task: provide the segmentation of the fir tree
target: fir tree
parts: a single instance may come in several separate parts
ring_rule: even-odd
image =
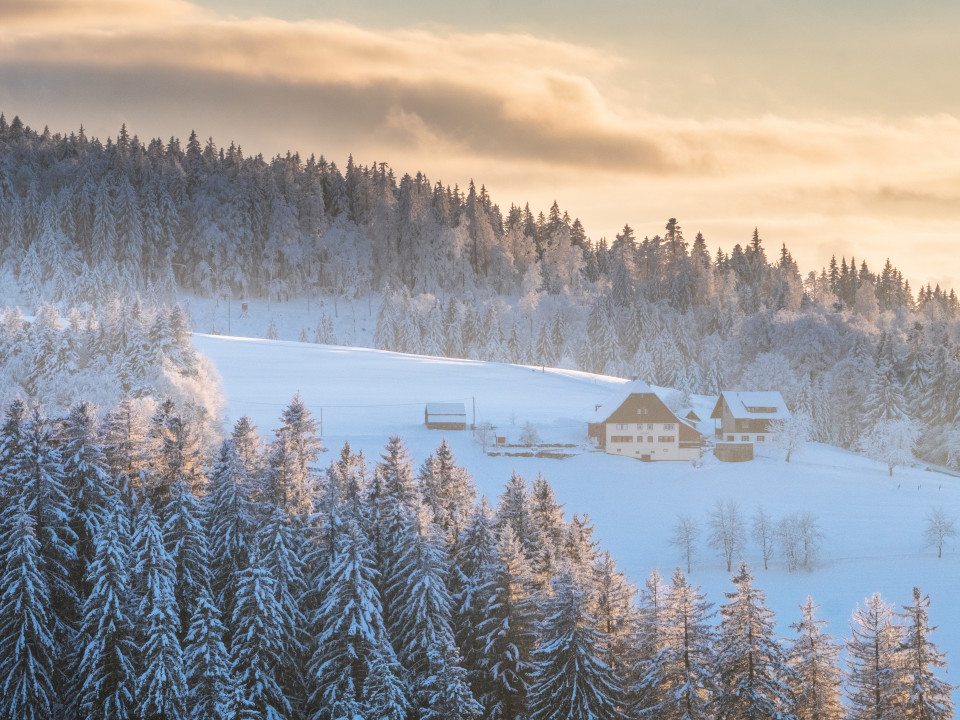
[[[455,646],[451,643],[445,646],[433,645],[428,651],[428,671],[419,691],[425,700],[425,706],[419,716],[420,720],[470,720],[480,717],[483,708],[472,695]]]
[[[310,465],[315,462],[322,447],[322,442],[318,435],[318,425],[298,394],[281,414],[282,427],[278,430],[270,452],[266,491],[268,501],[279,507],[292,516],[304,517],[311,512],[315,479]]]
[[[190,720],[226,720],[229,716],[229,701],[228,692],[231,685],[229,670],[229,658],[223,642],[225,632],[220,611],[205,586],[204,591],[197,599],[195,611],[184,643],[184,664],[187,669],[186,717]]]

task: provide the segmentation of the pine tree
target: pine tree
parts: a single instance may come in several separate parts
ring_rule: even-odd
[[[96,537],[96,556],[86,575],[93,585],[91,593],[83,607],[83,618],[80,636],[83,647],[82,657],[75,670],[79,688],[79,717],[83,720],[131,720],[136,717],[136,676],[133,663],[137,656],[132,618],[133,604],[129,579],[132,559],[130,533],[125,509],[118,499],[111,504]]]
[[[571,575],[562,575],[554,582],[553,593],[541,631],[542,640],[534,655],[534,673],[529,695],[530,720],[579,720],[586,717],[595,720],[613,720],[620,716],[617,709],[621,693],[608,668],[597,655],[596,648],[602,644],[603,636],[587,612],[588,594]]]
[[[0,566],[3,570],[0,599],[0,717],[30,720],[45,720],[56,717],[60,711],[57,690],[59,683],[55,666],[59,653],[54,634],[55,624],[46,580],[41,569],[40,545],[36,535],[34,518],[28,513],[22,495],[9,503],[0,517]]]
[[[180,628],[180,616],[174,592],[176,578],[174,562],[166,550],[158,523],[150,502],[146,500],[138,512],[134,537],[136,562],[133,573],[140,604],[137,609],[139,646],[142,671],[137,678],[136,689],[137,703],[144,717],[159,717],[178,720],[186,717],[185,698],[187,689],[182,653],[178,636]]]
[[[915,587],[913,591],[913,605],[904,605],[904,612],[899,616],[905,619],[904,637],[898,651],[904,675],[905,695],[901,712],[904,720],[946,720],[953,717],[954,705],[951,694],[956,688],[935,675],[935,671],[946,666],[944,655],[928,637],[936,628],[929,625],[928,609],[930,604],[929,596],[922,595],[920,589]]]
[[[772,718],[793,718],[792,704],[786,680],[788,670],[783,652],[775,638],[773,613],[765,606],[765,595],[753,586],[753,578],[744,562],[733,580],[737,590],[726,594],[729,602],[720,608],[721,618],[717,642],[717,670],[716,675],[719,691],[715,699],[716,716],[718,720],[768,720]]]
[[[808,597],[806,603],[801,606],[802,619],[790,626],[798,632],[798,637],[793,640],[786,659],[792,671],[791,684],[795,705],[796,720],[839,720],[844,716],[840,702],[842,684],[842,677],[837,663],[840,649],[829,635],[824,634],[822,628],[827,622],[816,618],[817,606],[813,604],[812,598]]]

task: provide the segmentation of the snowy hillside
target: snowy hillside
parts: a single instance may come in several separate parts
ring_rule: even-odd
[[[812,443],[786,463],[778,452],[744,464],[724,464],[707,455],[699,468],[686,463],[649,464],[592,451],[586,441],[586,421],[623,380],[570,371],[534,369],[500,364],[397,354],[376,350],[201,335],[193,336],[197,349],[210,357],[222,376],[229,421],[247,413],[265,436],[271,432],[284,405],[298,391],[316,416],[322,415],[325,447],[335,451],[345,441],[376,459],[390,435],[401,434],[418,464],[446,437],[461,464],[473,473],[480,491],[495,499],[514,470],[531,481],[540,472],[551,482],[567,513],[589,513],[596,526],[596,538],[615,556],[621,568],[639,585],[655,566],[667,577],[681,557],[668,541],[678,514],[690,516],[702,529],[691,581],[702,586],[716,605],[732,587],[723,562],[706,544],[708,515],[716,500],[734,499],[748,524],[759,505],[775,519],[797,512],[812,512],[825,536],[817,570],[789,573],[777,554],[766,572],[756,543],[748,541],[745,556],[777,615],[779,634],[789,636],[789,624],[799,619],[798,607],[811,593],[835,637],[849,636],[848,622],[853,608],[876,590],[898,606],[910,601],[914,585],[931,595],[933,623],[942,626],[935,638],[953,666],[960,661],[960,621],[953,606],[960,591],[960,541],[945,550],[943,560],[923,544],[924,520],[932,508],[943,507],[952,515],[960,514],[960,478],[923,470],[898,468],[891,479],[885,466],[846,451]],[[562,460],[484,455],[469,432],[427,431],[422,423],[425,402],[465,402],[469,423],[475,398],[477,422],[489,421],[513,443],[528,420],[536,426],[543,443],[576,444],[573,457]],[[698,397],[695,406],[701,417],[708,417],[713,398]],[[702,429],[713,430],[708,419]]]

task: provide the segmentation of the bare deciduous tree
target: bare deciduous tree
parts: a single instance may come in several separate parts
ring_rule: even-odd
[[[725,501],[717,500],[710,514],[709,523],[710,532],[709,543],[711,547],[718,551],[726,562],[728,573],[732,570],[733,559],[740,557],[745,543],[745,528],[743,518],[738,506],[734,500],[730,499]]]
[[[942,558],[942,551],[946,540],[958,534],[954,518],[946,513],[947,512],[942,507],[932,509],[927,517],[924,537],[927,547],[937,547],[938,551],[938,558]]]
[[[488,421],[484,421],[477,424],[474,430],[474,436],[476,441],[480,444],[484,453],[486,452],[488,447],[494,440],[494,427]]]
[[[759,545],[761,549],[764,563],[764,569],[767,570],[769,561],[773,554],[776,535],[776,528],[773,519],[766,512],[763,507],[758,507],[752,519],[752,537]]]
[[[531,446],[539,445],[541,441],[537,428],[532,423],[528,421],[524,425],[519,438],[520,444]]]
[[[687,574],[691,573],[692,561],[696,552],[696,542],[700,534],[700,530],[694,520],[688,516],[684,515],[677,515],[677,521],[673,527],[673,533],[670,539],[670,544],[680,549],[686,562]]]
[[[777,537],[780,543],[782,552],[790,572],[800,569],[812,570],[817,562],[824,535],[820,529],[816,516],[809,512],[791,514],[783,518],[777,526]]]

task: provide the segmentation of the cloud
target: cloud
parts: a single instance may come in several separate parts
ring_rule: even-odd
[[[675,216],[726,245],[745,241],[754,224],[764,225],[786,239],[816,247],[828,236],[828,245],[875,243],[882,249],[913,232],[931,253],[938,242],[956,241],[951,227],[960,221],[960,178],[949,159],[960,156],[960,122],[954,116],[785,118],[774,115],[693,118],[659,113],[654,102],[662,81],[655,67],[595,47],[523,33],[466,33],[438,27],[374,30],[338,21],[284,21],[273,18],[238,19],[219,15],[182,0],[10,0],[0,5],[0,92],[6,112],[62,130],[84,123],[91,134],[115,133],[122,121],[143,136],[186,135],[191,128],[225,143],[235,139],[249,152],[324,152],[340,161],[351,151],[363,162],[386,161],[402,172],[424,170],[434,177],[462,184],[471,177],[486,183],[500,202],[527,201],[546,207],[554,198],[583,218],[593,235],[610,235],[626,221],[649,233],[662,231],[663,218]],[[712,74],[699,77],[687,92],[718,81]]]

